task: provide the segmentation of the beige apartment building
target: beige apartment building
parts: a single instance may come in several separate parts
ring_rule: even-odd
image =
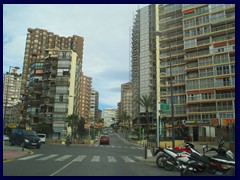
[[[136,16],[133,26],[132,37],[132,71],[133,93],[133,117],[139,117],[141,113],[140,107],[136,105],[136,100],[148,89],[147,93],[154,92],[146,86],[155,88],[156,99],[154,103],[156,108],[153,112],[160,121],[161,137],[172,137],[172,122],[174,122],[175,136],[181,137],[181,133],[188,133],[194,141],[215,140],[215,137],[221,134],[230,139],[234,139],[235,115],[235,4],[157,4],[155,5],[150,5],[138,10]],[[155,56],[155,70],[151,69],[151,58]],[[156,77],[155,84],[147,84],[154,81],[154,75]],[[161,109],[164,105],[170,106],[166,109]]]
[[[79,84],[79,80],[78,76],[82,71],[83,38],[74,34],[72,37],[66,37],[60,36],[46,30],[37,28],[35,29],[29,28],[27,34],[26,43],[23,66],[21,89],[20,95],[21,105],[19,109],[19,113],[20,121],[29,126],[34,127],[40,122],[46,121],[51,127],[55,126],[54,131],[58,132],[62,130],[64,125],[59,123],[66,119],[67,114],[73,113],[67,110],[72,108],[68,106],[68,100],[71,105],[74,100],[70,98],[75,97],[73,90],[74,89],[74,85],[73,81]],[[65,119],[60,113],[54,115],[54,110],[64,111],[65,115]],[[63,101],[66,105],[59,105],[53,103]],[[68,92],[67,86],[71,87]],[[73,79],[73,72],[76,80]],[[60,85],[64,86],[66,87],[60,87]],[[55,122],[59,120],[59,122]]]
[[[77,109],[76,110],[78,116],[84,118],[89,125],[90,121],[90,104],[91,100],[92,86],[92,78],[84,75],[82,72],[80,75],[79,93],[80,93],[79,103],[76,106]]]
[[[18,114],[16,110],[17,104],[18,106],[20,96],[21,80],[21,73],[20,75],[17,71],[17,69],[12,69],[12,71],[11,72],[7,72],[4,77],[3,92],[3,116],[4,116],[3,120],[4,120],[3,124],[4,126],[7,125],[15,124],[15,125],[19,123],[18,118],[16,115]]]
[[[122,84],[121,87],[121,101],[120,116],[123,112],[127,113],[127,114],[131,119],[132,115],[132,86],[131,82],[127,82],[129,83]],[[132,121],[130,121],[130,126],[132,126]]]

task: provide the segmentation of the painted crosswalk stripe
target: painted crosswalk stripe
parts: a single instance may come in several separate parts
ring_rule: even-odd
[[[115,158],[116,157],[110,156],[108,156],[108,162],[117,162]]]
[[[133,156],[137,159],[140,160],[145,159],[141,156]]]
[[[123,148],[120,146],[118,146],[118,148]]]
[[[131,149],[136,149],[136,147],[131,147]]]
[[[41,156],[45,155],[43,154],[37,154],[33,155],[25,157],[18,159],[19,160],[27,160],[35,158]]]
[[[115,146],[113,144],[111,147],[115,148]]]
[[[124,148],[129,148],[126,146],[124,146]]]
[[[71,157],[73,155],[65,155],[55,160],[56,161],[63,161]]]
[[[78,157],[73,160],[74,161],[80,162],[83,161],[84,158],[86,158],[86,155],[79,155]]]
[[[42,161],[50,159],[55,157],[59,155],[57,154],[54,154],[44,157],[41,158],[36,160]]]
[[[93,162],[99,162],[100,160],[100,156],[93,156],[92,160],[90,161]]]
[[[121,156],[122,159],[126,162],[135,162],[135,161],[131,159],[127,156]]]

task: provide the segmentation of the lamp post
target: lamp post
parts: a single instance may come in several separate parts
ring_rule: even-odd
[[[9,78],[11,77],[8,76],[7,85],[5,82],[6,88],[6,96],[5,94],[6,97],[4,109],[4,122],[3,126],[4,128],[7,122],[8,124],[8,121],[6,121],[6,111],[8,103],[8,99],[9,89],[9,85],[10,81]],[[8,74],[9,76],[10,74],[11,68],[16,69],[21,69],[17,66],[9,66],[9,68]]]
[[[170,37],[169,33],[167,33],[168,41],[169,57],[170,78],[170,90],[171,96],[170,94],[171,99],[170,97],[171,101],[171,116],[172,132],[172,148],[176,147],[175,146],[175,136],[174,121],[174,113],[173,98],[173,90],[172,75],[172,69],[171,54],[171,50]],[[158,31],[156,31],[156,35],[158,36],[164,34]],[[159,129],[156,130],[159,131]]]

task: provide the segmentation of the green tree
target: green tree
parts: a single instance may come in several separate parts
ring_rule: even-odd
[[[78,133],[81,140],[82,140],[84,135],[85,129],[84,130],[85,123],[85,119],[82,117],[81,117],[79,122],[78,125]]]
[[[37,131],[35,132],[46,134],[47,135],[53,133],[53,130],[50,124],[48,124],[45,122],[41,122],[40,124],[39,122],[35,129]]]
[[[141,106],[145,108],[146,119],[147,123],[147,130],[146,128],[147,132],[147,139],[149,139],[149,109],[152,108],[153,101],[152,96],[153,95],[142,95],[142,98],[141,96],[138,102],[140,105]]]
[[[66,122],[68,123],[68,127],[71,127],[71,138],[72,138],[76,139],[76,135],[78,127],[79,121],[79,119],[77,115],[75,114],[70,114],[72,115],[68,115],[67,120]]]
[[[128,115],[126,111],[123,111],[120,116],[121,119],[125,127],[126,123],[127,123],[130,130],[130,115]]]

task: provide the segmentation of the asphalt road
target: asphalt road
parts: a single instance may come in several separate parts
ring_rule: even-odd
[[[180,176],[180,173],[176,171],[171,171],[169,172],[163,169],[159,169],[155,164],[145,163],[138,160],[144,157],[144,150],[143,148],[125,141],[116,134],[110,134],[110,145],[100,145],[97,143],[94,145],[75,145],[73,144],[69,147],[59,144],[43,144],[40,149],[31,149],[34,154],[16,159],[13,161],[3,164],[3,175],[6,176]]]

